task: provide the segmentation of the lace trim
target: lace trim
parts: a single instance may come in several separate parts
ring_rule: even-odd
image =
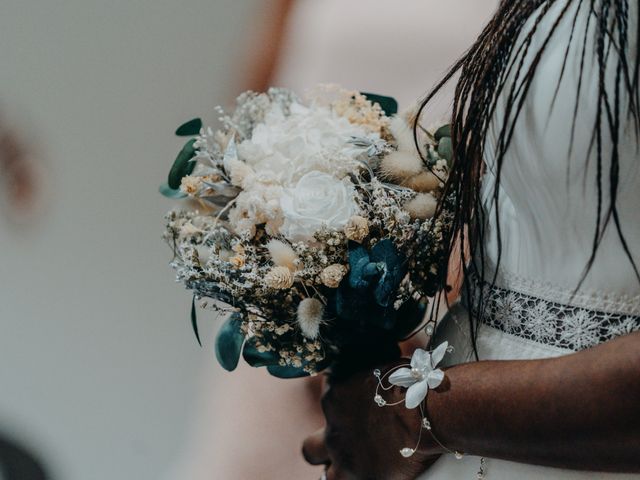
[[[496,280],[496,285],[505,290],[509,290],[561,304],[571,305],[587,309],[613,313],[622,313],[635,316],[640,316],[640,295],[635,295],[598,291],[583,291],[574,294],[573,290],[550,282],[529,278],[525,278],[501,269]],[[487,273],[484,277],[488,279],[492,278],[493,273]]]
[[[551,294],[552,299],[542,298],[517,291],[496,286],[492,286],[485,282],[482,286],[483,311],[479,313],[475,303],[472,309],[480,322],[513,335],[543,344],[576,351],[588,348],[620,336],[640,330],[640,316],[621,312],[605,311],[599,308],[586,308],[584,303],[576,304],[576,295],[571,300],[571,304],[557,301],[558,296]],[[474,282],[476,286],[476,300],[478,296],[480,285]]]

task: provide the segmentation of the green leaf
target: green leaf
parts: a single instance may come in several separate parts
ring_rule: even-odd
[[[199,118],[195,118],[179,126],[175,132],[176,136],[189,136],[198,135],[202,126],[202,120]]]
[[[362,94],[369,100],[374,103],[378,103],[387,116],[392,116],[398,112],[398,103],[394,98],[375,94],[362,92]]]
[[[310,376],[310,374],[306,372],[301,368],[297,368],[290,366],[271,365],[267,367],[268,372],[273,376],[284,379],[301,378]]]
[[[196,163],[191,161],[196,152],[194,147],[195,139],[191,139],[184,146],[179,153],[168,175],[168,186],[172,189],[177,190],[180,186],[182,178],[192,173]]]
[[[443,137],[440,141],[438,145],[438,152],[439,156],[446,160],[450,165],[453,159],[453,151],[452,142],[450,137]]]
[[[261,352],[256,348],[255,339],[251,338],[245,342],[242,353],[244,360],[253,367],[262,367],[272,365],[278,365],[280,355],[275,351],[271,351]]]
[[[162,184],[161,184],[159,188],[159,192],[164,196],[169,198],[178,199],[183,198],[187,196],[185,193],[178,189],[177,190],[170,188],[168,184],[166,182]]]
[[[436,141],[440,141],[443,137],[452,137],[451,126],[450,124],[446,124],[438,129],[434,134],[434,137]]]
[[[193,330],[199,345],[202,347],[202,344],[199,335],[197,320],[196,308],[195,303],[195,297],[194,295],[192,300],[191,315],[191,322]]]
[[[220,329],[216,338],[215,351],[218,361],[222,367],[228,371],[232,371],[237,367],[245,338],[245,336],[241,329],[241,315],[235,312],[227,319]]]

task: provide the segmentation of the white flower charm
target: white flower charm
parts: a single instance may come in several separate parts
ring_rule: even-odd
[[[434,389],[438,387],[443,380],[445,375],[442,370],[436,368],[443,358],[448,349],[448,342],[445,342],[440,345],[431,353],[425,351],[421,349],[417,349],[414,353],[411,360],[411,368],[403,368],[399,369],[389,376],[389,381],[391,384],[403,387],[408,388],[405,400],[406,408],[411,409],[418,407],[426,397],[429,389]]]
[[[313,239],[313,235],[323,227],[338,230],[343,229],[356,212],[356,206],[354,198],[354,188],[348,179],[339,180],[329,174],[317,171],[312,171],[301,178],[294,188],[285,188],[279,202],[285,222],[279,231],[290,241],[308,241]]]

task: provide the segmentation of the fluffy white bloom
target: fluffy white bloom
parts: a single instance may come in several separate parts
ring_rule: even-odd
[[[249,233],[255,231],[255,226],[261,224],[265,223],[269,226],[279,226],[283,222],[280,206],[281,187],[267,185],[256,183],[251,190],[245,190],[240,193],[236,199],[235,207],[229,212],[229,221],[233,228],[240,233]],[[268,232],[274,234],[277,232]]]
[[[259,123],[253,130],[252,137],[238,145],[238,156],[259,175],[264,174],[274,175],[282,186],[291,186],[307,173],[313,171],[320,171],[331,173],[339,179],[355,168],[355,157],[361,153],[349,143],[350,138],[367,136],[368,132],[362,127],[354,125],[328,108],[321,106],[307,107],[295,102],[290,107],[290,115],[285,115],[278,104],[274,103],[266,115],[263,123]]]
[[[429,388],[433,389],[438,387],[443,380],[445,375],[442,370],[436,368],[443,358],[448,348],[448,342],[445,342],[440,345],[431,353],[425,351],[421,349],[416,349],[411,360],[411,368],[401,368],[395,371],[388,379],[391,384],[403,387],[408,388],[405,400],[406,408],[413,409],[420,405],[427,395]]]
[[[298,241],[311,240],[316,232],[324,227],[337,230],[343,229],[356,212],[356,205],[354,199],[354,187],[348,179],[338,180],[329,174],[317,171],[312,171],[302,177],[294,187],[284,189],[280,202],[284,223],[279,231],[291,241]]]

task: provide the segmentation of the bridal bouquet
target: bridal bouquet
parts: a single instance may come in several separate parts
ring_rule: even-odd
[[[289,90],[272,88],[266,93],[247,92],[238,97],[236,110],[228,115],[219,108],[221,128],[215,131],[195,119],[177,128],[177,136],[192,136],[180,152],[161,191],[165,196],[187,199],[182,208],[167,213],[165,238],[173,248],[177,279],[194,292],[192,323],[197,337],[196,301],[225,315],[216,342],[216,354],[223,368],[234,370],[241,356],[252,366],[265,367],[275,376],[287,378],[311,375],[344,362],[370,361],[397,353],[397,342],[414,332],[423,322],[427,300],[441,288],[448,227],[447,200],[441,198],[451,159],[450,127],[422,130],[425,163],[415,151],[411,113],[396,115],[397,105],[392,98],[344,90],[334,86],[320,86],[302,100]]]

